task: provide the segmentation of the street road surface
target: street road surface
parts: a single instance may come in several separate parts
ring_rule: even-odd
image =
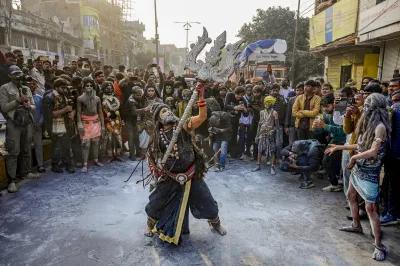
[[[388,259],[382,264],[372,260],[373,240],[369,235],[369,225],[363,221],[364,235],[348,234],[337,229],[351,223],[344,217],[349,213],[344,207],[345,202],[343,193],[322,192],[321,187],[328,185],[328,180],[317,180],[315,189],[301,190],[296,176],[288,174],[269,175],[269,168],[264,166],[261,172],[251,173],[254,162],[235,161],[227,165],[227,170],[222,173],[209,172],[206,181],[219,204],[221,221],[229,233],[222,237],[210,229],[206,221],[190,218],[191,235],[183,237],[183,245],[179,247],[164,243],[155,237],[149,238],[142,236],[146,225],[146,214],[144,210],[149,192],[136,182],[140,177],[140,169],[128,183],[124,183],[135,166],[136,162],[114,163],[101,169],[90,167],[88,174],[58,175],[48,171],[41,179],[29,181],[21,185],[17,194],[4,194],[0,199],[0,265],[55,265],[59,266],[124,265],[252,265],[400,265],[400,229],[395,227],[383,228],[384,234],[383,242],[388,246]]]

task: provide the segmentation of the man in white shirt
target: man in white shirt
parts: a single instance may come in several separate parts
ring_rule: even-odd
[[[45,91],[45,78],[43,70],[43,63],[40,59],[40,57],[39,57],[35,60],[34,64],[34,68],[32,68],[29,72],[29,77],[30,75],[33,79],[37,80],[37,84],[38,86],[36,92],[38,94],[42,97]]]
[[[286,103],[288,103],[288,95],[290,91],[294,91],[293,89],[289,87],[289,83],[290,83],[289,79],[286,77],[282,79],[281,83],[281,87],[279,93],[281,95],[284,97]]]

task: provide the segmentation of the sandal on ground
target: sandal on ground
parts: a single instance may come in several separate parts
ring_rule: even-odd
[[[382,245],[383,246],[379,247],[374,244],[375,249],[372,258],[373,256],[373,259],[377,261],[381,261],[385,260],[386,256],[386,246],[382,244]]]
[[[351,226],[346,226],[339,229],[341,231],[355,233],[362,234],[363,232],[363,230],[361,226],[359,227],[355,227],[353,223],[352,222]]]

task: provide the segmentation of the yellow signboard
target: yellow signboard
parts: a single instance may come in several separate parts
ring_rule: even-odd
[[[310,45],[311,48],[317,47],[349,35],[355,33],[356,29],[357,16],[358,8],[358,1],[352,0],[341,0],[315,16],[310,19],[309,23]]]

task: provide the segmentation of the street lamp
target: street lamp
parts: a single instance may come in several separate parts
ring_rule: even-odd
[[[156,50],[156,61],[157,65],[159,64],[159,60],[158,47],[159,38],[158,31],[158,27],[157,10],[157,5],[156,0],[154,0],[154,5],[155,21],[155,34]]]
[[[187,54],[189,50],[189,46],[188,43],[189,43],[188,38],[189,31],[192,26],[191,24],[202,24],[199,22],[192,22],[186,21],[188,22],[173,22],[179,24],[184,24],[183,27],[185,28],[186,32],[186,54]]]

